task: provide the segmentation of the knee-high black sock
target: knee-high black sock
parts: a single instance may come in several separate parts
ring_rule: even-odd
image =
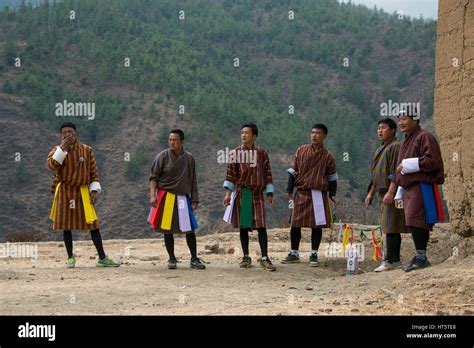
[[[98,253],[99,257],[101,260],[105,258],[106,256],[103,248],[102,239],[100,234],[99,229],[95,229],[97,230],[91,230],[91,237],[94,244]]]
[[[416,250],[426,250],[429,238],[429,231],[421,228],[416,227],[412,227],[410,226],[409,228],[411,232],[412,236],[415,246]]]
[[[187,233],[186,236],[187,245],[188,245],[191,255],[191,256],[193,260],[197,258],[197,245],[196,236],[194,232],[190,233]]]
[[[242,249],[244,255],[249,255],[249,230],[247,229],[240,229],[240,238]]]
[[[398,262],[400,261],[400,255],[401,237],[400,233],[387,233],[386,236],[387,250],[387,254],[385,259],[391,263]]]
[[[70,230],[64,230],[63,232],[63,236],[66,249],[68,256],[68,258],[71,258],[73,255],[73,243],[72,234]]]
[[[311,239],[311,246],[312,250],[316,250],[316,252],[319,248],[322,237],[322,228],[312,228]]]
[[[291,227],[290,231],[291,249],[292,250],[298,250],[299,248],[301,237],[301,228],[297,227]]]
[[[172,233],[165,233],[164,236],[165,243],[166,249],[169,255],[170,259],[176,259],[174,252],[174,238]]]
[[[258,231],[258,238],[261,250],[261,253],[262,257],[267,257],[268,255],[268,238],[266,228],[259,228]]]

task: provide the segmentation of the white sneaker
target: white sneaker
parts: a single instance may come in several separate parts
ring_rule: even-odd
[[[383,260],[381,265],[374,270],[374,272],[381,272],[391,270],[398,268],[400,268],[401,264],[401,262],[397,262],[391,263],[385,260]]]

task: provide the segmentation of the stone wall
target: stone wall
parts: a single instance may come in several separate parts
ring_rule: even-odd
[[[466,236],[472,236],[474,222],[472,212],[474,208],[474,192],[472,187],[474,159],[474,0],[439,0],[437,35],[434,120],[436,132],[440,140],[444,163],[446,177],[443,191],[449,211],[453,232]]]

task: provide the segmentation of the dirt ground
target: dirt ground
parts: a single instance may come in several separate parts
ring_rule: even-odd
[[[189,254],[184,238],[176,238],[176,255],[181,259],[177,270],[167,270],[166,265],[167,257],[162,238],[134,240],[104,240],[106,252],[113,258],[122,262],[121,268],[95,268],[96,254],[91,240],[77,240],[74,245],[78,263],[75,269],[65,268],[66,253],[62,242],[38,242],[38,256],[36,260],[12,257],[0,257],[0,315],[397,315],[473,315],[474,311],[474,262],[472,238],[463,240],[450,234],[449,225],[441,224],[432,234],[428,252],[432,267],[411,273],[395,270],[378,274],[372,271],[378,264],[371,260],[372,249],[368,240],[363,240],[366,254],[358,275],[345,275],[346,260],[341,258],[327,258],[320,254],[320,267],[308,268],[309,230],[304,230],[301,248],[302,263],[285,265],[279,262],[287,254],[289,246],[288,229],[269,229],[270,255],[278,269],[272,273],[261,269],[257,262],[259,248],[255,231],[251,239],[252,269],[242,269],[238,267],[240,245],[238,233],[226,233],[209,235],[197,238],[202,259],[208,262],[206,270],[189,269]],[[409,262],[414,252],[411,236],[403,235],[402,261]],[[219,244],[219,253],[203,254],[205,247],[214,241]],[[324,231],[323,243],[329,242],[329,231]]]

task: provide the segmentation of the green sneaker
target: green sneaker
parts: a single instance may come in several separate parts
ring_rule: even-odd
[[[299,263],[300,261],[299,255],[292,254],[291,251],[281,262],[281,263],[286,264],[295,263]]]
[[[105,258],[96,262],[96,267],[119,267],[120,265],[120,264],[114,261],[110,258],[107,255]]]
[[[311,253],[309,259],[309,266],[312,267],[317,267],[318,265],[318,257],[316,253]]]
[[[73,256],[69,258],[68,257],[67,264],[67,268],[75,268],[76,260],[74,256]]]

